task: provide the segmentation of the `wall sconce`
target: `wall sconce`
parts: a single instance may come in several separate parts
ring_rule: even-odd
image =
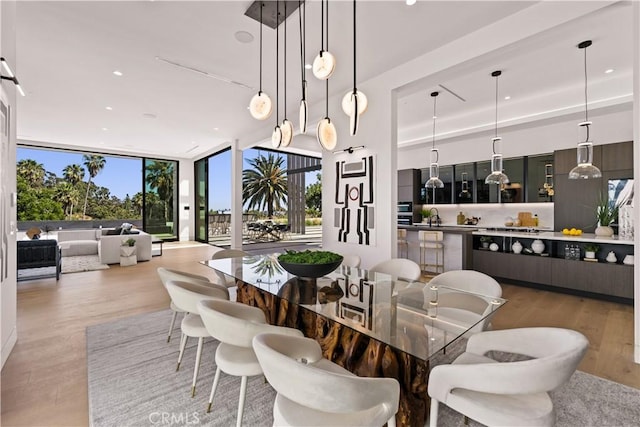
[[[336,154],[345,152],[351,154],[355,151],[358,150],[363,149],[366,147],[363,145],[359,146],[351,146],[347,148],[342,150],[334,151],[333,154]]]
[[[2,69],[4,69],[8,75],[9,76],[0,75],[0,78],[3,79],[12,81],[15,85],[17,89],[22,96],[26,96],[25,92],[24,92],[19,83],[17,78],[14,73],[13,73],[6,60],[2,57],[0,57],[0,62],[2,65]]]

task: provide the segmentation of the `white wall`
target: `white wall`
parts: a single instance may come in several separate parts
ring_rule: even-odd
[[[181,160],[179,163],[179,173],[178,177],[179,181],[178,221],[178,237],[180,241],[194,240],[195,232],[195,216],[196,212],[194,188],[194,172],[193,161],[189,160]],[[188,205],[189,209],[185,210]]]
[[[3,189],[2,196],[9,207],[9,218],[6,218],[3,224],[3,229],[7,232],[8,264],[8,277],[2,281],[0,296],[1,314],[1,332],[0,337],[2,345],[1,354],[2,365],[3,367],[17,340],[17,322],[16,318],[17,308],[16,263],[16,207],[11,201],[16,191],[16,130],[16,90],[14,84],[3,79],[2,87],[7,96],[11,111],[9,146],[7,151],[3,148],[2,164],[0,164],[1,182]],[[15,73],[19,76],[19,70],[16,66],[15,31],[15,13],[16,3],[3,1],[0,4],[0,43],[2,55],[9,63]],[[4,194],[5,190],[9,194]]]

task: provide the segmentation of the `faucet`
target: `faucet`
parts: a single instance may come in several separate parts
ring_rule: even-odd
[[[432,222],[434,217],[434,210],[435,212],[435,216],[436,226],[440,226],[441,225],[440,222],[439,212],[437,208],[433,207],[429,209],[430,214],[428,223],[430,228],[432,226]]]

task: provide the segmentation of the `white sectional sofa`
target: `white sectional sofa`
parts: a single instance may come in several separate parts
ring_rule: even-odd
[[[151,259],[152,236],[140,230],[138,234],[121,234],[109,235],[109,229],[89,229],[87,230],[62,230],[58,231],[57,236],[62,252],[62,256],[97,255],[100,257],[100,262],[104,264],[115,264],[120,262],[120,250],[123,240],[130,238],[136,239],[136,251],[137,261],[146,261]]]

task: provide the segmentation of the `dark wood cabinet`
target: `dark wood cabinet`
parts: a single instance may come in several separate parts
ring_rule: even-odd
[[[421,171],[418,169],[407,169],[403,170],[398,170],[398,202],[412,202],[414,205],[419,203],[420,193],[420,187]]]
[[[633,299],[634,295],[633,284],[633,266],[603,263],[594,263],[579,261],[574,261],[555,258],[551,260],[552,284],[555,286],[598,294],[609,295],[624,298]]]
[[[474,270],[480,271],[491,276],[514,280],[523,281],[548,285],[552,284],[551,270],[549,268],[549,258],[539,256],[487,251],[485,250],[475,250],[473,254],[473,264]]]

